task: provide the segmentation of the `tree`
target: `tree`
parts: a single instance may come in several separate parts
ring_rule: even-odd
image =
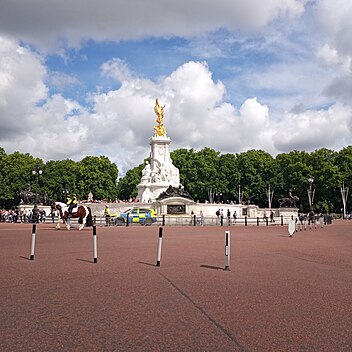
[[[336,164],[337,153],[331,150],[324,148],[320,149],[310,154],[310,165],[313,173],[315,189],[315,202],[317,211],[327,211],[331,208],[336,208],[337,204],[341,204],[341,197],[339,197],[339,187],[341,183],[342,176],[338,166]]]
[[[217,162],[215,178],[214,187],[213,189],[218,193],[222,193],[222,201],[235,201],[237,197],[237,188],[239,184],[240,177],[240,173],[238,167],[237,155],[232,154],[224,154],[219,156]]]
[[[78,163],[78,191],[83,199],[87,199],[89,192],[92,192],[95,198],[100,200],[103,199],[107,200],[116,199],[118,191],[117,186],[118,169],[115,163],[111,163],[107,157],[103,156],[95,157],[97,156],[87,156]]]
[[[244,198],[250,200],[251,203],[264,207],[267,205],[266,196],[266,191],[269,184],[275,176],[273,171],[275,170],[274,165],[274,161],[271,155],[261,150],[250,150],[243,153],[237,154],[238,175],[240,179],[238,181],[243,191]]]
[[[64,191],[66,190],[71,193],[76,193],[81,200],[81,195],[78,189],[79,168],[77,163],[69,159],[57,161],[48,161],[45,166],[43,174],[43,191],[47,193],[50,199],[57,201],[65,201],[65,196]]]
[[[275,159],[276,166],[276,170],[278,170],[277,185],[276,184],[277,191],[276,196],[274,195],[275,201],[279,198],[288,196],[289,191],[292,191],[292,194],[299,197],[300,207],[302,209],[308,210],[309,208],[307,193],[307,183],[308,178],[313,172],[312,168],[309,164],[310,156],[307,152],[301,151],[293,151],[289,153],[277,155]]]
[[[20,197],[19,195],[20,191],[30,188],[34,191],[36,191],[34,186],[36,181],[32,173],[33,169],[36,165],[43,169],[43,163],[41,159],[36,159],[28,154],[23,154],[18,152],[8,155],[7,156],[3,149],[0,152],[1,179],[0,196],[0,201],[2,205],[9,208],[14,206],[20,202]]]
[[[141,174],[145,165],[144,163],[128,171],[124,177],[120,179],[118,183],[117,190],[118,198],[122,200],[127,200],[130,198],[134,198],[137,196],[138,192],[137,186],[141,180]]]

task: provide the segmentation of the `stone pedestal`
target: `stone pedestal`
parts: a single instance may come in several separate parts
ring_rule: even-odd
[[[149,143],[151,147],[150,158],[150,163],[146,164],[142,172],[142,179],[138,186],[138,192],[137,199],[143,203],[154,202],[162,192],[164,192],[170,185],[174,187],[179,187],[180,183],[179,178],[179,170],[173,164],[170,155],[169,146],[171,142],[170,138],[163,136],[155,136],[151,138]]]

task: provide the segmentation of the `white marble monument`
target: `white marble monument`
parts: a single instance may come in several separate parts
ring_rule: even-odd
[[[138,185],[138,194],[137,199],[143,203],[154,202],[162,192],[164,192],[169,186],[178,187],[180,186],[179,171],[173,164],[170,155],[169,147],[171,142],[170,138],[167,137],[165,128],[163,124],[164,111],[165,105],[161,107],[156,99],[154,110],[157,116],[158,125],[154,127],[154,136],[150,138],[150,142],[149,143],[151,147],[150,158],[150,164],[147,162],[142,172],[142,176],[141,181]]]

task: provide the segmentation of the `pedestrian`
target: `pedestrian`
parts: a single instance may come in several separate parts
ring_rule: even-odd
[[[274,214],[272,210],[271,209],[270,216],[270,222],[274,222],[275,224],[274,215]]]
[[[323,228],[324,226],[324,217],[322,213],[320,213],[319,216],[319,220],[320,228]]]
[[[204,226],[204,215],[202,210],[200,210],[200,225],[203,226]]]
[[[231,226],[231,213],[229,209],[227,209],[227,225],[230,226]]]
[[[216,220],[216,224],[219,224],[220,222],[220,209],[218,209],[215,214],[216,214],[217,219]]]
[[[304,220],[304,216],[301,212],[301,214],[299,214],[300,227],[300,231],[302,231],[303,227]]]
[[[234,224],[236,224],[237,216],[237,214],[236,209],[233,213],[233,220]]]
[[[106,222],[106,225],[104,226],[110,226],[111,213],[110,210],[109,205],[106,205],[105,207],[104,214]]]

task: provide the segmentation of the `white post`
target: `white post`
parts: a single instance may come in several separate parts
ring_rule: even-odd
[[[271,190],[270,185],[271,184],[269,184],[267,192],[267,196],[269,208],[269,210],[271,210],[272,202],[274,192],[275,191]]]
[[[93,228],[93,257],[94,263],[97,263],[97,242],[96,229],[96,225],[94,225]]]
[[[230,271],[230,231],[225,231],[225,269],[226,271]]]
[[[35,246],[36,227],[36,224],[33,224],[32,229],[31,246],[30,260],[34,260]]]
[[[161,257],[162,243],[162,239],[163,229],[164,228],[160,227],[159,230],[158,244],[157,257],[157,261],[156,266],[160,266]]]
[[[348,187],[346,188],[343,182],[343,185],[341,187],[341,193],[343,204],[343,217],[345,220],[346,216],[346,209],[348,193],[349,189]]]

